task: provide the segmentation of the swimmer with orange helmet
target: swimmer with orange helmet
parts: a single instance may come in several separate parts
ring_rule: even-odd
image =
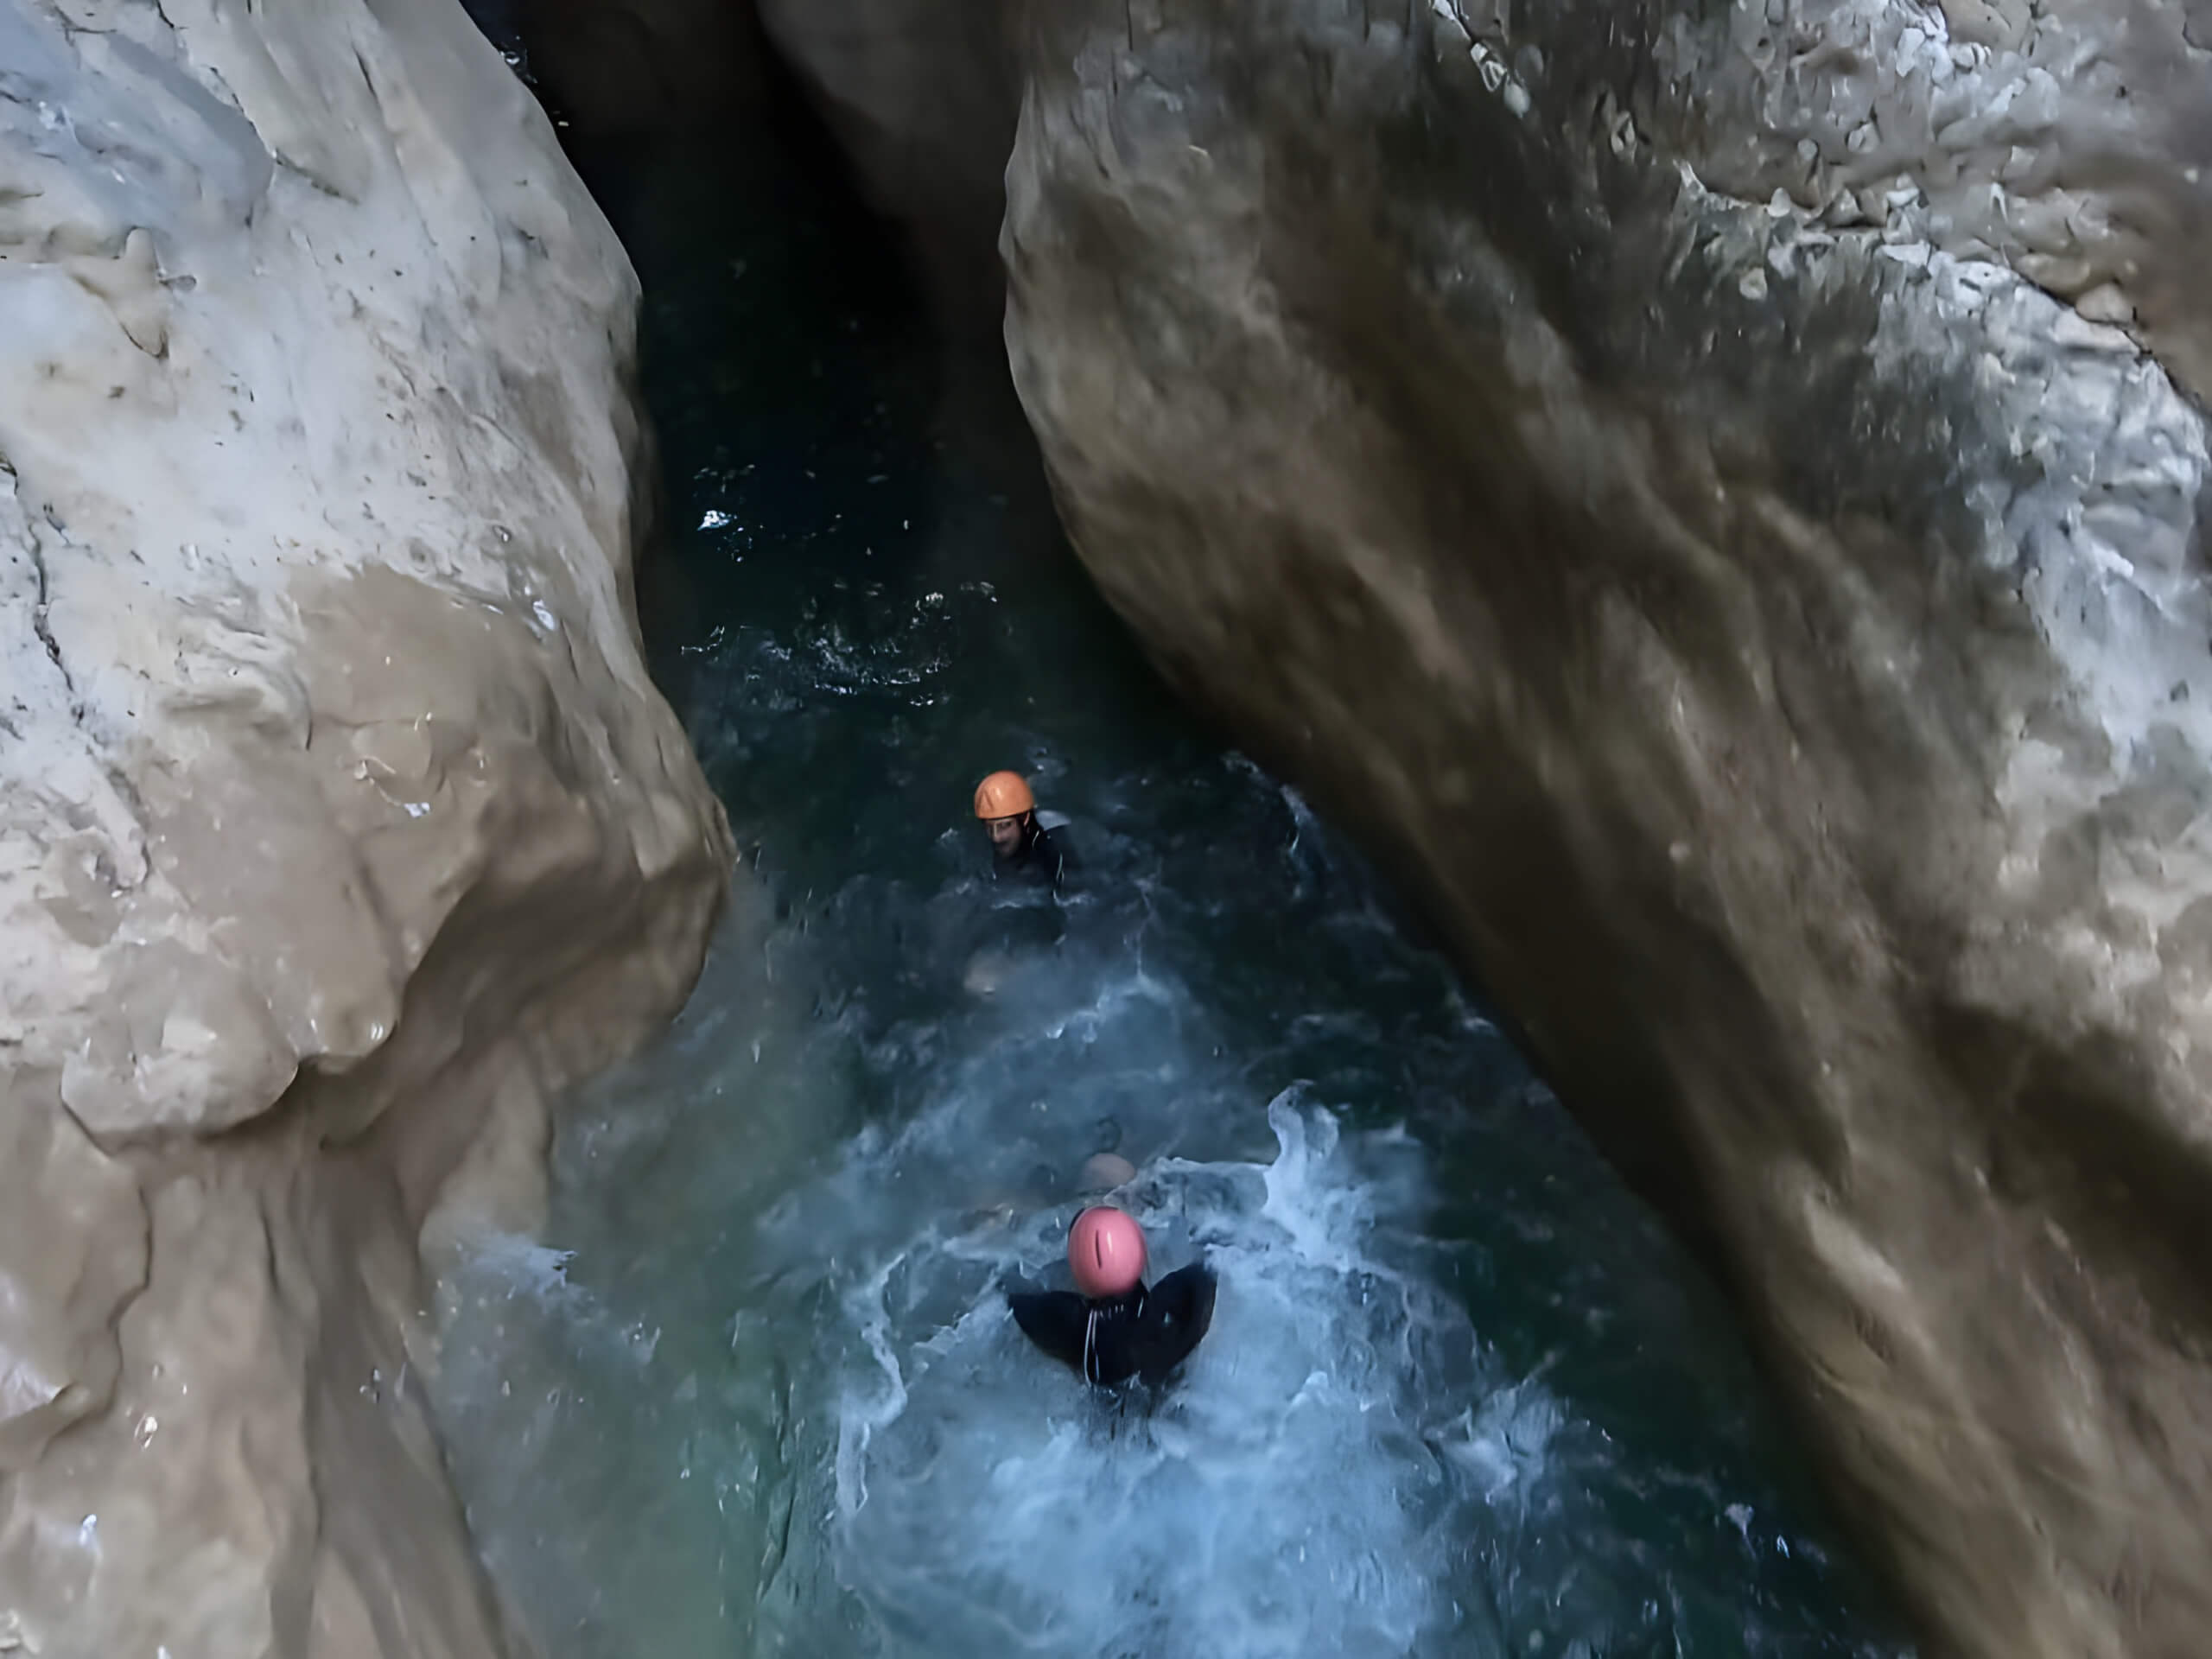
[[[1056,894],[1061,891],[1066,871],[1066,859],[1047,829],[1039,823],[1034,795],[1025,779],[1008,770],[987,775],[976,787],[974,797],[974,814],[984,825],[992,848],[995,877],[1048,883]]]
[[[1071,1367],[1094,1385],[1112,1388],[1135,1376],[1150,1386],[1162,1382],[1197,1346],[1210,1328],[1217,1287],[1211,1271],[1195,1262],[1166,1275],[1148,1289],[1143,1281],[1148,1252],[1142,1229],[1132,1216],[1109,1206],[1094,1206],[1079,1212],[1069,1230],[1067,1255],[1078,1292],[1014,1293],[1008,1298],[1014,1319],[1025,1334],[1044,1351]]]

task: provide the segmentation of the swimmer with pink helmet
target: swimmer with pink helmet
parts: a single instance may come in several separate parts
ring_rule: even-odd
[[[1210,1327],[1217,1287],[1211,1271],[1196,1262],[1168,1274],[1147,1290],[1143,1280],[1149,1255],[1144,1232],[1135,1218],[1118,1208],[1096,1205],[1079,1212],[1068,1230],[1067,1256],[1077,1292],[1016,1293],[1008,1298],[1016,1323],[1040,1349],[1076,1370],[1092,1385],[1112,1388],[1135,1376],[1151,1386],[1161,1382],[1195,1349]]]

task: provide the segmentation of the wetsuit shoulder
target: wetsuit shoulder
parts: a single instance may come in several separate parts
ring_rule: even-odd
[[[1062,889],[1069,866],[1065,847],[1053,833],[1040,825],[1036,830],[1029,845],[1028,856],[1035,867],[1057,893]]]
[[[1083,1370],[1084,1351],[1090,1306],[1083,1297],[1070,1292],[1010,1293],[1007,1300],[1017,1325],[1035,1345],[1054,1358],[1079,1371]]]
[[[1214,1274],[1204,1265],[1193,1263],[1166,1275],[1149,1291],[1134,1335],[1133,1370],[1149,1384],[1161,1382],[1193,1351],[1210,1330],[1218,1289]]]

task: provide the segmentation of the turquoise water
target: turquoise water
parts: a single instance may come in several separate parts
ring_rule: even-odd
[[[471,1517],[505,1591],[553,1659],[607,1655],[1584,1656],[1888,1655],[1904,1652],[1816,1506],[1715,1294],[1591,1150],[1548,1090],[1297,797],[1192,723],[1164,695],[1065,550],[1003,386],[942,353],[910,307],[895,252],[817,165],[791,161],[770,123],[720,145],[581,156],[646,280],[647,399],[660,430],[670,517],[642,597],[656,664],[747,849],[740,900],[691,1005],[667,1039],[576,1101],[561,1126],[551,1222],[541,1240],[492,1239],[457,1282],[438,1399]],[[1223,1284],[1214,1333],[1157,1408],[1109,1408],[1024,1347],[1002,1312],[1001,1278],[1050,1271],[1089,1156],[1113,1149],[1139,1172],[1117,1198],[1148,1222],[1160,1268],[1205,1254]],[[1065,906],[994,888],[964,800],[975,778],[1001,765],[1030,772],[1081,861]]]

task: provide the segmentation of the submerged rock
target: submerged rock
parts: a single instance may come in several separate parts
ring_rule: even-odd
[[[1118,1188],[1134,1180],[1138,1172],[1129,1160],[1115,1152],[1101,1152],[1093,1154],[1085,1160],[1079,1173],[1078,1191],[1084,1193],[1097,1193]]]
[[[1441,0],[1297,0],[1248,7],[1100,0],[972,10],[1007,29],[923,27],[912,0],[848,0],[779,29],[895,204],[901,175],[880,161],[924,89],[1010,81],[1020,97],[1003,232],[1013,366],[1078,550],[1173,681],[1364,833],[1442,925],[1618,1160],[1724,1263],[1824,1448],[1836,1486],[1944,1649],[2001,1657],[2194,1654],[2212,1622],[2212,1313],[2201,1288],[2211,1191],[2211,599],[2203,579],[2212,292],[2191,277],[2212,226],[2212,189],[2196,160],[2212,112],[2201,37],[2184,7],[1567,6],[1522,15]],[[957,129],[986,147],[995,122],[967,114]]]
[[[627,589],[639,434],[629,395],[634,278],[531,98],[455,6],[320,0],[266,10],[124,0],[0,0],[0,1641],[46,1655],[470,1655],[505,1651],[501,1617],[470,1549],[422,1408],[423,1244],[448,1239],[473,1211],[527,1218],[546,1136],[545,1093],[636,1041],[677,1006],[696,974],[730,859],[721,816],[639,658]]]

